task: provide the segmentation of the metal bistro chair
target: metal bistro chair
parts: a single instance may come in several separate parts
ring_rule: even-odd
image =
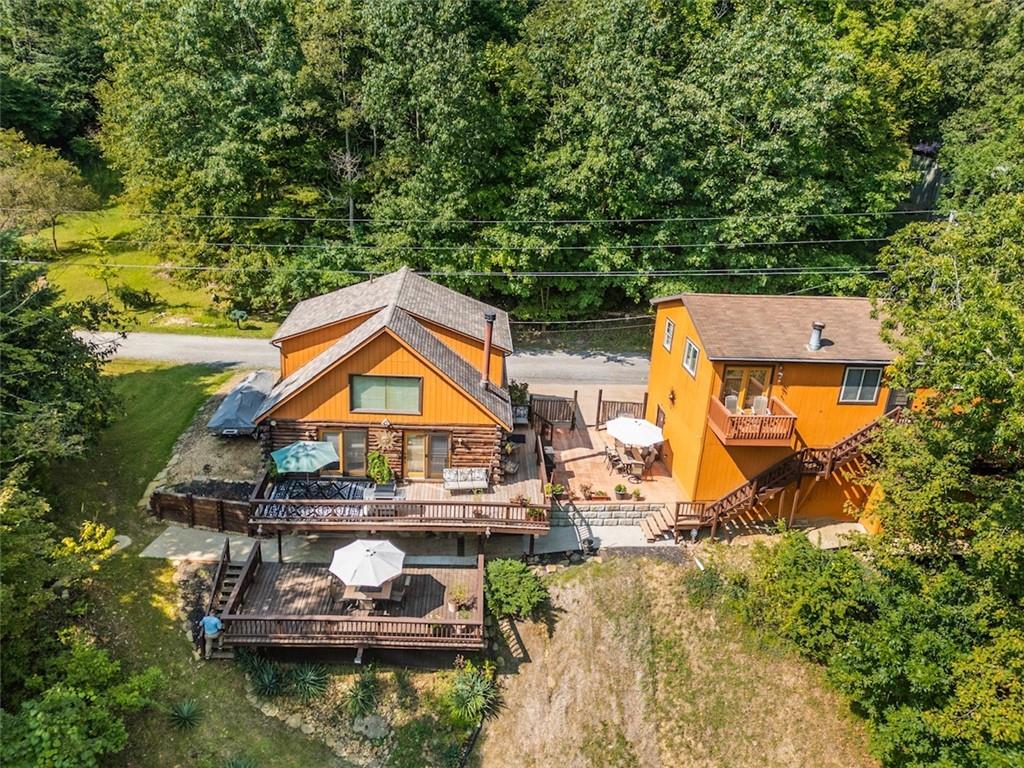
[[[610,472],[614,472],[618,469],[621,462],[613,446],[605,446],[604,453],[604,458]]]
[[[411,583],[412,575],[407,574],[400,585],[392,589],[391,597],[390,599],[393,604],[400,606],[404,601],[406,593]]]

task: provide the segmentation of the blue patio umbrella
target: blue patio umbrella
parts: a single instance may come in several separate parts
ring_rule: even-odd
[[[312,473],[330,464],[336,463],[340,460],[336,450],[332,443],[321,441],[298,441],[271,453],[271,455],[279,472],[284,473]]]

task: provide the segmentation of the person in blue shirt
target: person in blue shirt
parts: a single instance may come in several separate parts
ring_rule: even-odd
[[[212,614],[208,614],[200,621],[204,631],[205,641],[205,658],[210,659],[215,641],[218,649],[222,649],[223,635],[223,623],[218,617]]]

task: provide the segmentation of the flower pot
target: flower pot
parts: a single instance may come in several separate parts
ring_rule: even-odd
[[[622,492],[616,491],[615,494],[616,499],[621,500],[625,500],[631,497],[630,496],[629,492]]]

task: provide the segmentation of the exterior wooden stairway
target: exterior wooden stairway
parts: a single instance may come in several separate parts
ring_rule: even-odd
[[[211,593],[206,608],[206,613],[221,616],[228,600],[238,583],[244,564],[231,562],[230,543],[226,537],[220,558],[212,580]],[[231,659],[235,656],[233,649],[214,649],[211,655],[211,659]],[[202,650],[203,640],[201,631],[196,642]]]
[[[822,479],[830,477],[837,471],[862,455],[863,446],[871,440],[883,421],[897,418],[902,411],[897,407],[872,423],[827,448],[805,448],[778,462],[714,502],[677,502],[673,511],[663,508],[647,516],[639,525],[648,541],[652,542],[671,535],[677,544],[683,531],[710,527],[713,538],[719,527],[764,504],[807,475]]]

